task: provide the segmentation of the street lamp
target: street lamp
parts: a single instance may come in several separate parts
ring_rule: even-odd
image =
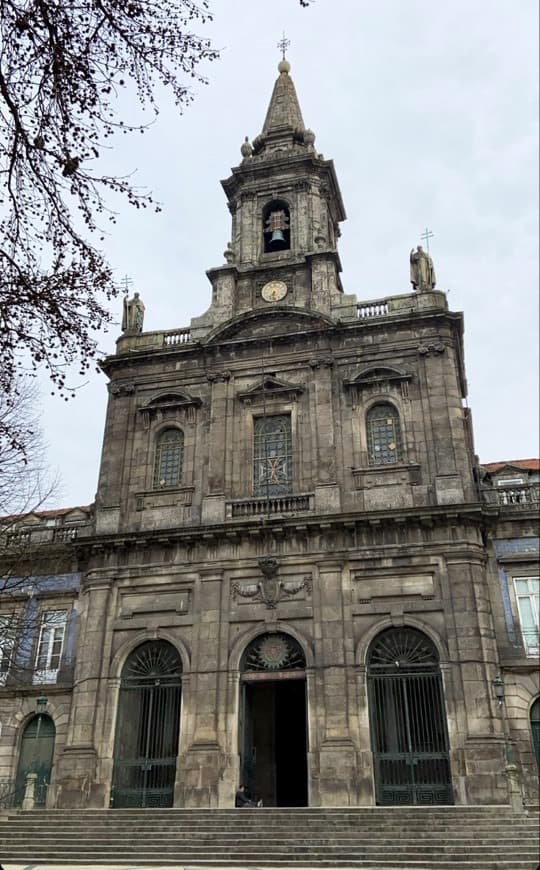
[[[500,673],[492,680],[492,685],[494,693],[495,698],[498,703],[501,709],[505,698],[505,691],[504,682]]]

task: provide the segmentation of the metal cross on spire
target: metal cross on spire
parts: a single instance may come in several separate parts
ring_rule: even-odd
[[[128,296],[129,292],[130,285],[133,283],[132,279],[128,277],[127,273],[124,277],[123,282],[123,292],[126,297]]]
[[[430,238],[434,237],[434,233],[426,227],[424,231],[421,236],[421,239],[425,241],[427,253],[429,254],[429,242]]]
[[[277,47],[282,51],[283,60],[285,60],[286,51],[290,45],[290,40],[286,39],[285,33],[283,30],[283,34],[281,40],[277,43]]]

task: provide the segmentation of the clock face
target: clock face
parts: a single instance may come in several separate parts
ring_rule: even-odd
[[[262,298],[266,301],[271,302],[276,302],[282,300],[286,295],[288,291],[287,283],[277,280],[273,280],[264,285],[261,291]]]

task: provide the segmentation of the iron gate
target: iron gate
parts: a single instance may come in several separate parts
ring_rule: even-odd
[[[416,629],[390,629],[378,637],[372,648],[368,671],[371,730],[375,772],[376,798],[378,804],[453,804],[453,799],[443,687],[436,650],[428,638]]]
[[[172,645],[163,641],[152,641],[139,646],[127,660],[122,676],[115,744],[115,753],[111,805],[115,807],[167,807],[173,805],[178,745],[181,693],[181,661],[178,653]]]

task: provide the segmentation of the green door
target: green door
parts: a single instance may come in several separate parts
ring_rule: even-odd
[[[29,720],[22,735],[16,783],[16,794],[15,805],[20,806],[24,798],[26,778],[29,773],[37,773],[35,795],[35,804],[39,807],[45,807],[47,792],[50,781],[55,741],[55,727],[51,717],[46,714],[38,714]]]

